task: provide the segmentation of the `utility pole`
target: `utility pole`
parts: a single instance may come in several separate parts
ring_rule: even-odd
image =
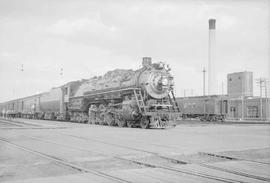
[[[202,73],[203,71],[203,96],[207,95],[206,94],[205,89],[205,77],[206,71],[204,66]],[[204,100],[206,100],[204,97],[203,102],[203,106],[204,116],[204,120],[206,116],[205,117],[206,110],[206,106],[205,105],[206,101]]]
[[[268,86],[267,86],[269,82],[269,80],[265,79],[265,113],[266,121],[270,116],[270,110],[268,108],[268,93],[267,95],[268,90]]]
[[[266,99],[268,95],[267,94],[267,89],[268,91],[267,85],[268,81],[266,79],[265,81],[265,95]]]
[[[221,115],[223,115],[223,102],[224,88],[224,83],[222,80],[222,84],[221,88],[222,86],[221,90],[222,88],[221,102],[221,110],[220,108],[221,112],[220,110]]]
[[[204,66],[202,73],[203,71],[203,96],[205,96],[205,77],[206,71]]]
[[[245,111],[244,100],[244,91],[243,87],[244,87],[242,83],[241,93],[242,97],[241,96],[242,102],[242,112],[241,119],[244,120]]]
[[[245,110],[244,101],[244,95],[242,93],[242,120],[244,120],[244,114]]]
[[[261,78],[260,79],[260,103],[261,111],[260,109],[261,121],[263,117],[262,106],[263,108],[262,101],[262,84],[263,82]]]
[[[266,81],[262,78],[258,78],[260,79],[257,79],[256,83],[259,84],[260,90],[260,117],[261,121],[263,118],[263,114],[262,107],[263,109],[262,98],[262,93],[263,83]]]
[[[265,80],[265,115],[266,121],[269,116],[268,105],[267,91],[267,80]]]
[[[224,82],[222,80],[222,95],[224,95]]]

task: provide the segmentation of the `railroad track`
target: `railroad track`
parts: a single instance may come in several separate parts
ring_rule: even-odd
[[[201,166],[208,168],[225,172],[230,173],[237,175],[243,176],[259,180],[270,182],[270,179],[268,178],[263,177],[249,174],[241,172],[231,170],[214,166],[213,165],[205,164],[198,164]],[[243,158],[238,158],[222,155],[214,154],[212,153],[198,152],[205,155],[217,157],[230,160],[241,161],[255,162],[256,163],[270,165],[269,163],[265,163],[251,160],[241,159]]]
[[[36,124],[24,123],[26,122],[18,121],[14,121],[6,119],[0,118],[0,123],[10,125],[1,129],[17,129],[15,130],[22,129],[20,130],[27,129],[65,129],[68,127],[48,127]]]
[[[270,165],[270,163],[263,162],[247,159],[241,158],[229,156],[216,154],[212,153],[204,152],[199,152],[199,154],[201,154],[209,156],[216,157],[229,160],[241,161],[245,161],[257,163],[259,164]]]
[[[241,172],[230,170],[223,168],[218,167],[206,164],[199,164],[199,165],[210,169],[217,170],[233,174],[241,176],[248,177],[253,179],[258,180],[269,182],[270,182],[270,179],[268,178],[263,177],[255,175],[253,175]]]
[[[11,119],[6,119],[0,118],[0,121],[3,122],[4,122],[16,125],[25,126],[32,126],[41,127],[41,125],[30,123],[26,123],[22,121],[16,121],[18,120],[15,121]]]
[[[244,183],[244,181],[234,180],[236,179],[225,178],[221,177],[198,172],[189,170],[186,170],[183,166],[182,168],[178,167],[165,166],[163,165],[152,163],[148,163],[136,160],[124,158],[116,156],[109,156],[105,154],[98,152],[99,154],[100,155],[120,160],[125,161],[126,161],[139,165],[152,168],[160,168],[162,169],[171,171],[190,175],[194,176],[213,180],[222,182],[233,183]],[[85,148],[74,146],[69,145],[46,140],[36,137],[25,136],[39,141],[40,141],[57,145],[59,145],[74,149],[79,150],[90,152],[97,152]],[[230,171],[230,172],[220,169],[215,168],[217,167],[207,167],[203,165],[206,169],[207,168],[213,169],[241,176],[247,177],[258,180],[267,181],[268,181],[268,179],[263,177],[255,176],[247,174],[244,174],[240,172]],[[178,160],[173,159],[169,157],[166,157],[162,156],[163,159],[169,160],[173,163],[180,164],[187,164],[189,163],[185,162]],[[146,151],[141,151],[144,152]],[[153,153],[156,154],[158,153]]]
[[[105,144],[113,146],[118,146],[116,147],[124,148],[137,151],[151,154],[170,161],[171,163],[180,164],[188,164],[190,163],[181,160],[169,157],[164,156],[159,154],[155,152],[143,150],[144,149],[135,148],[127,146],[111,143],[106,142],[99,140],[91,138],[87,138],[74,135],[66,134],[64,135],[66,135],[82,139],[87,140],[91,140],[99,142]],[[270,182],[270,179],[268,178],[263,177],[249,174],[241,172],[229,170],[224,168],[221,168],[206,164],[200,163],[201,164],[196,164],[198,165],[207,168],[215,170],[217,170],[233,174],[251,178],[253,179],[265,181]],[[270,165],[267,163],[265,163],[252,160],[236,158],[222,155],[219,155],[211,153],[199,152],[199,154],[202,154],[219,158],[230,160],[241,161],[245,161],[258,163]]]
[[[23,127],[23,125],[17,124],[13,122],[8,121],[6,120],[0,119],[0,123],[7,124],[13,126],[19,127]]]
[[[38,155],[42,157],[53,161],[59,164],[73,169],[83,173],[90,173],[104,178],[108,179],[112,181],[124,183],[130,183],[130,181],[125,180],[108,174],[98,171],[87,169],[85,168],[69,162],[60,158],[49,155],[32,149],[19,145],[5,139],[1,138],[0,137],[0,141],[10,145],[17,148],[33,154]]]

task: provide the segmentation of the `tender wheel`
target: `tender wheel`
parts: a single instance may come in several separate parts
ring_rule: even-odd
[[[144,117],[142,117],[140,123],[140,127],[144,129],[148,129],[150,125],[150,122],[148,118]]]
[[[105,114],[104,119],[105,123],[110,126],[115,126],[115,122],[113,116],[110,114]]]
[[[104,115],[100,113],[97,113],[95,121],[95,124],[104,125],[105,124],[104,119]]]
[[[132,128],[133,128],[133,123],[129,121],[127,123],[127,127]]]
[[[91,124],[95,124],[95,115],[94,114],[90,114],[89,118],[88,119],[88,123]]]
[[[97,106],[96,105],[92,105],[89,107],[88,114],[89,114],[88,121],[89,124],[96,124],[97,109]]]
[[[125,120],[124,122],[124,120],[119,118],[119,117],[118,115],[115,119],[116,124],[120,127],[125,127],[127,124]]]
[[[95,124],[101,124],[101,119],[99,114],[98,113],[95,120]]]
[[[94,124],[99,125],[100,123],[99,122],[99,118],[96,118],[94,122]]]
[[[108,124],[104,121],[104,117],[99,117],[101,118],[97,118],[99,119],[97,120],[99,125],[106,125]]]
[[[98,124],[103,125],[107,125],[107,124],[104,120],[105,113],[106,109],[104,105],[102,104],[101,104],[98,109],[97,120]]]

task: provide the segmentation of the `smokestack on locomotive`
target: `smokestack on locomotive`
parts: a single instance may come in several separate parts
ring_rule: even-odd
[[[216,25],[216,20],[214,19],[209,19],[209,35],[208,60],[208,95],[211,95],[216,94],[216,90],[217,86],[216,81],[215,67],[216,55],[216,37],[215,33]]]

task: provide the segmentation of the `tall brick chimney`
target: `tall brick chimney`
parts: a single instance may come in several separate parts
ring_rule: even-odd
[[[219,86],[217,86],[215,70],[216,52],[216,37],[215,33],[216,25],[216,20],[214,19],[209,19],[209,35],[208,60],[208,95],[212,95],[216,94],[217,88]]]

